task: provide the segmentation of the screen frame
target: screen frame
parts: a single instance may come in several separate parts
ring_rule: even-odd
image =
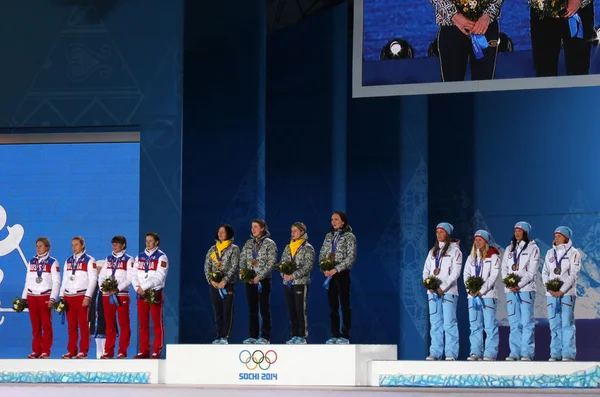
[[[66,144],[89,143],[140,143],[140,132],[133,132],[83,132],[61,133],[27,133],[5,134],[0,134],[0,145],[31,144]]]
[[[376,86],[362,86],[363,72],[363,48],[364,18],[364,0],[354,0],[354,9],[352,59],[352,98],[419,95],[476,92],[501,91],[532,89],[543,89],[600,86],[600,74],[580,76],[537,77],[505,79],[480,81],[448,82],[380,85]]]

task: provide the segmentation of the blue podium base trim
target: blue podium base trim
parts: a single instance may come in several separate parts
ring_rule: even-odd
[[[570,374],[560,375],[507,375],[503,376],[489,375],[468,375],[464,374],[458,375],[419,375],[401,374],[379,375],[379,385],[387,387],[434,387],[457,388],[596,388],[600,387],[600,366],[596,366],[586,370],[577,371]]]
[[[69,372],[47,371],[23,372],[16,372],[0,371],[0,383],[102,383],[125,384],[150,384],[150,372]]]

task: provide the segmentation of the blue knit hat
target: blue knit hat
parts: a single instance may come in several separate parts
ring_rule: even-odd
[[[479,230],[475,233],[474,237],[480,237],[484,239],[489,245],[491,238],[491,237],[490,233],[485,230]]]
[[[520,229],[527,233],[528,234],[530,233],[531,229],[532,228],[530,224],[524,221],[520,221],[515,224],[514,229]]]
[[[448,232],[448,235],[451,235],[454,228],[450,223],[446,222],[441,222],[443,223],[439,223],[436,227],[436,230],[439,229],[445,230],[447,234]]]
[[[554,234],[560,234],[564,236],[565,238],[570,239],[571,239],[572,234],[572,230],[569,227],[565,226],[560,226],[555,230]]]

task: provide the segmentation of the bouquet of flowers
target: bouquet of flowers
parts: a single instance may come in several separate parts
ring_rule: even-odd
[[[142,297],[146,303],[150,304],[151,305],[155,305],[159,304],[158,295],[157,291],[152,289],[147,289],[144,293]]]
[[[213,270],[208,273],[208,276],[210,280],[218,284],[219,283],[223,281],[224,275],[222,271],[218,270]]]
[[[468,277],[465,283],[466,287],[466,289],[470,292],[475,294],[479,292],[480,292],[481,289],[485,281],[481,278],[483,277],[475,276],[472,276]]]
[[[335,261],[331,258],[328,255],[327,257],[319,262],[319,269],[323,272],[333,270],[335,267]]]
[[[53,307],[55,311],[59,314],[62,314],[68,310],[68,307],[65,300],[62,298],[55,302]]]
[[[28,306],[27,301],[28,300],[16,297],[12,302],[12,306],[13,310],[19,313],[23,312]]]
[[[564,17],[567,12],[567,0],[529,0],[530,7],[536,12],[540,19],[549,18],[557,18]]]
[[[433,275],[432,275],[423,280],[422,284],[427,290],[431,290],[436,291],[441,286],[442,282],[440,279]]]
[[[483,15],[491,3],[491,0],[452,0],[452,4],[454,4],[458,12],[464,16],[468,19],[475,22]]]
[[[118,292],[118,283],[116,279],[116,278],[111,276],[104,280],[101,286],[101,290],[106,293],[107,292]]]
[[[504,283],[507,288],[516,288],[521,280],[521,276],[515,273],[510,273],[501,281]]]
[[[296,269],[297,267],[295,262],[289,261],[283,261],[285,262],[281,262],[276,265],[277,269],[284,275],[292,275]]]
[[[240,277],[241,282],[248,284],[257,276],[257,274],[255,270],[251,268],[244,268],[240,270],[239,278]]]
[[[558,278],[554,278],[556,279],[549,280],[545,285],[547,291],[552,292],[556,292],[560,291],[561,287],[563,286],[563,282]]]

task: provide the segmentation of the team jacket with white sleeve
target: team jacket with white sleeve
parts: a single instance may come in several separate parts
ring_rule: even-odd
[[[165,286],[166,279],[168,268],[168,259],[164,252],[156,248],[152,250],[147,250],[147,249],[136,257],[131,279],[134,287],[136,290],[139,286],[145,291],[149,289],[158,290],[162,290]]]
[[[22,298],[26,299],[28,295],[39,296],[50,295],[50,302],[54,302],[57,298],[59,294],[61,283],[59,262],[47,253],[41,257],[37,255],[29,261],[29,269],[26,276],[25,285],[22,294]],[[37,283],[36,280],[39,277],[42,279],[41,283]],[[39,271],[41,275],[37,276]]]
[[[556,278],[560,278],[563,283],[561,290],[566,296],[576,296],[577,282],[581,267],[581,260],[579,252],[572,245],[571,239],[566,244],[562,244],[555,246],[547,252],[542,273],[542,278],[544,285],[549,281]],[[557,260],[560,261],[560,274],[558,275],[554,272],[557,267]],[[545,296],[551,296],[547,291]]]
[[[118,296],[128,296],[131,283],[132,274],[134,270],[134,259],[123,251],[118,253],[114,253],[106,258],[105,264],[102,268],[98,280],[98,284],[100,288],[104,281],[110,277],[115,277],[118,283]]]
[[[494,247],[490,247],[486,257],[483,261],[480,274],[484,282],[480,292],[482,298],[497,298],[497,293],[495,289],[495,284],[500,272],[500,262],[499,251]],[[475,260],[472,255],[468,255],[465,265],[463,276],[466,286],[466,280],[470,277],[476,275],[476,260],[481,264],[481,255],[480,250],[477,250],[477,259]],[[468,299],[472,299],[472,295],[468,295]]]
[[[511,251],[511,244],[507,247],[503,257],[502,266],[502,276],[503,280],[509,273],[517,273],[521,278],[519,284],[520,292],[536,292],[536,277],[538,270],[540,255],[540,251],[535,241],[531,240],[525,248],[526,243],[522,241],[518,243],[514,252]],[[518,271],[511,270],[516,260],[518,263]],[[510,292],[508,288],[504,288],[506,293]]]
[[[91,298],[95,290],[98,277],[96,268],[97,268],[95,259],[84,252],[80,254],[71,256],[65,261],[62,284],[60,292],[60,298],[64,297],[83,296]]]
[[[448,294],[458,296],[458,292],[457,281],[460,275],[462,267],[462,253],[460,250],[458,240],[453,240],[444,256],[440,258],[440,273],[435,276],[442,281],[441,288],[444,294]],[[423,276],[423,280],[430,276],[435,275],[434,271],[436,267],[436,259],[433,253],[433,249],[431,249],[428,254],[427,258],[424,265]],[[444,242],[438,242],[440,251],[440,255],[443,251],[445,244]]]

